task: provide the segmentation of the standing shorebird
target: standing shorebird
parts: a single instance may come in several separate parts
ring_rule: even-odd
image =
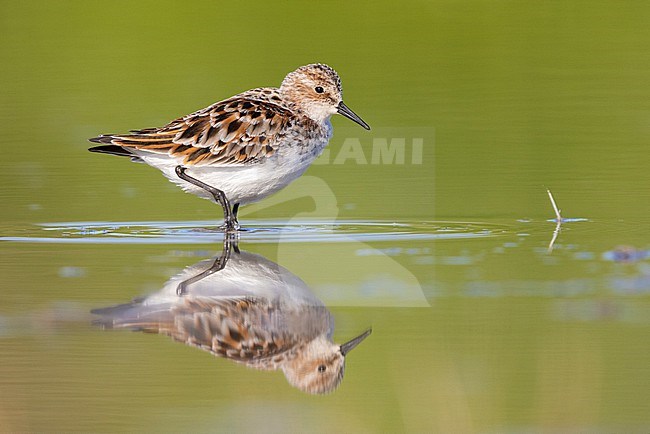
[[[135,330],[166,335],[177,341],[199,348],[221,357],[261,370],[282,370],[289,383],[307,393],[320,394],[331,392],[338,387],[343,378],[346,355],[370,334],[371,329],[341,345],[332,342],[334,324],[330,312],[301,279],[277,264],[261,256],[236,250],[231,253],[231,246],[227,240],[222,254],[214,260],[206,260],[187,268],[177,276],[170,279],[161,290],[145,298],[126,304],[94,310],[101,318],[94,322],[105,328]]]
[[[175,120],[162,127],[134,130],[129,134],[102,135],[88,140],[103,145],[90,148],[89,151],[131,157],[133,161],[144,162],[162,171],[165,176],[186,191],[221,204],[224,212],[224,230],[229,231],[238,230],[237,212],[240,205],[257,201],[283,188],[301,175],[322,152],[332,135],[331,115],[338,113],[352,120],[368,130],[369,126],[343,103],[340,77],[331,67],[321,64],[311,64],[299,68],[286,76],[279,88],[258,88],[247,91]]]

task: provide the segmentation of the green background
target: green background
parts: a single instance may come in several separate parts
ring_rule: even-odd
[[[310,397],[290,388],[280,373],[256,372],[155,336],[132,333],[104,333],[90,326],[90,310],[159,289],[172,274],[219,249],[218,245],[93,243],[93,234],[74,244],[1,241],[2,298],[0,305],[0,424],[2,431],[303,431],[355,431],[514,432],[647,431],[649,424],[650,268],[647,261],[614,262],[609,253],[622,244],[647,250],[650,207],[648,140],[650,136],[650,5],[645,2],[581,1],[518,2],[512,1],[352,2],[92,2],[4,1],[0,3],[0,192],[2,237],[65,237],[61,231],[45,232],[40,223],[216,220],[221,213],[214,205],[181,192],[152,168],[87,152],[87,137],[158,125],[252,87],[279,85],[284,75],[304,63],[323,62],[335,68],[342,78],[346,103],[374,128],[370,133],[337,116],[329,152],[335,157],[347,138],[358,139],[369,157],[374,139],[423,138],[423,164],[317,164],[282,194],[242,211],[242,224],[262,219],[310,218],[402,222],[418,227],[424,221],[439,239],[389,237],[382,241],[362,241],[358,233],[389,231],[386,227],[352,230],[346,242],[263,243],[249,234],[242,235],[242,248],[268,257],[298,274],[331,309],[337,321],[335,338],[340,343],[372,324],[375,333],[350,356],[343,386],[330,396]],[[564,224],[552,253],[546,251],[555,226],[545,188],[552,188],[564,216],[588,219]],[[407,294],[424,296],[427,307],[412,307]]]

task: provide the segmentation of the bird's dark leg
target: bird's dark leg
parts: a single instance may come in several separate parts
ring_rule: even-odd
[[[227,232],[235,231],[239,230],[239,225],[236,216],[236,211],[231,210],[230,203],[228,199],[223,191],[204,183],[201,181],[187,174],[185,167],[178,165],[175,170],[178,177],[209,192],[213,196],[214,200],[222,206],[224,214],[224,230]],[[235,207],[239,207],[237,203]]]
[[[205,278],[225,268],[232,250],[239,254],[238,241],[238,233],[226,233],[224,240],[222,253],[216,259],[210,267],[202,272],[179,283],[176,290],[178,296],[186,295],[188,286]]]
[[[240,204],[239,203],[235,203],[233,206],[232,212],[235,218],[236,220]]]

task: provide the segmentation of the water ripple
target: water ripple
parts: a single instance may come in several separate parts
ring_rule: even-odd
[[[396,241],[494,237],[512,233],[513,229],[506,225],[476,222],[417,221],[319,220],[247,220],[240,237],[244,241],[263,243],[292,242],[323,242],[376,241]],[[18,236],[0,236],[0,241],[32,243],[122,244],[188,244],[213,243],[222,237],[222,232],[215,226],[213,221],[134,221],[130,222],[72,222],[44,223],[13,231],[22,234]]]

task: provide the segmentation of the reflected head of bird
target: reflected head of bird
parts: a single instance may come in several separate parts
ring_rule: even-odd
[[[307,393],[314,394],[325,394],[334,391],[340,384],[344,375],[346,355],[371,333],[371,329],[341,345],[334,344],[322,335],[306,344],[296,355],[293,359],[287,362],[282,368],[286,378],[291,385]]]

